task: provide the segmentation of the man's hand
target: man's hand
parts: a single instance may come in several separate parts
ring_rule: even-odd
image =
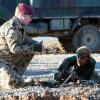
[[[31,46],[32,50],[32,51],[37,52],[42,52],[42,42],[34,41],[32,43],[32,48]]]

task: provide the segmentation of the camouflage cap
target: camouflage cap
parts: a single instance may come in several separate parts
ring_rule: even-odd
[[[23,12],[25,14],[33,15],[33,9],[29,6],[23,3],[19,3],[18,7],[22,13]]]
[[[76,50],[76,53],[79,55],[84,55],[85,54],[90,55],[91,51],[89,47],[85,46],[82,46],[80,47]]]

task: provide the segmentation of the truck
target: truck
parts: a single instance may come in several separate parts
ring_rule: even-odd
[[[2,25],[3,23],[14,15],[15,7],[21,2],[23,2],[27,4],[33,8],[34,13],[31,24],[30,25],[26,27],[26,32],[31,36],[50,36],[57,37],[60,42],[63,46],[66,51],[73,52],[79,47],[85,45],[89,47],[90,47],[92,52],[96,52],[99,51],[100,47],[100,0],[0,0],[0,24]]]

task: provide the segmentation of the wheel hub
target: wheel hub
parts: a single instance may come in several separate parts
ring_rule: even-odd
[[[94,35],[92,34],[90,34],[86,33],[86,35],[85,33],[83,37],[82,35],[82,41],[84,42],[81,42],[85,45],[90,46],[94,44],[96,40],[95,39]]]

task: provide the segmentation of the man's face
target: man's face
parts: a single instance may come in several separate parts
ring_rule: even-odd
[[[23,14],[21,19],[23,24],[28,25],[32,20],[32,16],[27,14]]]
[[[80,65],[81,66],[87,64],[90,60],[90,55],[81,55],[83,56],[78,56],[77,58],[78,62]]]

